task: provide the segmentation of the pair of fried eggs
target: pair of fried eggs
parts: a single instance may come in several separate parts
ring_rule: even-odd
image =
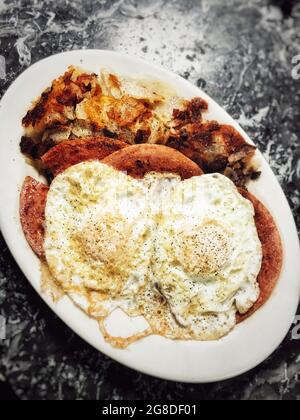
[[[98,161],[90,161],[73,166],[55,178],[49,190],[46,208],[46,229],[45,250],[47,263],[53,277],[80,308],[99,321],[106,340],[121,347],[147,334],[158,334],[175,339],[187,339],[208,340],[218,339],[230,332],[235,325],[237,312],[245,314],[259,298],[258,276],[262,262],[262,249],[255,224],[253,204],[241,196],[233,183],[221,174],[209,174],[182,181],[177,175],[165,173],[149,173],[140,181]],[[142,332],[122,339],[112,336],[105,327],[105,320],[118,308],[131,317],[143,317],[147,325]]]

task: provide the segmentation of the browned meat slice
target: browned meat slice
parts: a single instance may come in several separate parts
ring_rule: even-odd
[[[97,160],[101,160],[113,153],[128,146],[127,143],[109,138],[103,137],[90,137],[90,138],[71,140],[62,143],[54,147],[50,150],[42,157],[42,161],[47,170],[51,172],[55,176],[67,169],[69,167],[84,161],[96,159]]]
[[[26,177],[22,189],[20,199],[20,217],[22,226],[26,239],[33,250],[40,259],[44,259],[44,239],[45,229],[44,225],[45,217],[45,207],[49,188],[45,185],[37,181],[30,177]]]
[[[263,254],[263,261],[261,270],[258,278],[258,282],[260,287],[260,296],[258,300],[247,314],[243,315],[238,315],[238,321],[241,322],[249,317],[266,303],[266,302],[270,297],[277,283],[281,272],[283,261],[283,253],[282,244],[279,232],[274,220],[271,214],[261,202],[249,192],[242,189],[239,189],[240,193],[246,198],[251,201],[255,209],[255,220],[260,240],[262,244]]]
[[[138,178],[142,177],[149,172],[170,172],[180,175],[183,180],[195,176],[203,175],[203,172],[199,166],[182,154],[175,150],[165,146],[159,145],[142,144],[132,146],[114,153],[103,160],[102,162],[110,165],[121,171],[126,171],[128,175]]]

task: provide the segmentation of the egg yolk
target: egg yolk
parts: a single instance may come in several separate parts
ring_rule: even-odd
[[[180,244],[177,248],[177,257],[180,263],[186,272],[196,276],[203,275],[213,275],[220,271],[226,264],[230,256],[231,251],[229,233],[221,225],[214,222],[208,222],[199,227],[194,227],[188,231],[181,231],[178,236],[180,239]]]
[[[124,259],[125,255],[127,254],[126,250],[130,238],[131,228],[126,219],[119,215],[106,215],[89,221],[78,237],[85,255],[92,260],[100,262],[107,265],[114,265],[121,262],[120,259]]]

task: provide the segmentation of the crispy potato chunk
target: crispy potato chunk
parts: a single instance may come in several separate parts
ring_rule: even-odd
[[[26,129],[28,134],[34,136],[41,136],[46,129],[52,129],[62,125],[66,125],[71,120],[75,120],[75,109],[77,104],[85,98],[100,92],[100,87],[98,83],[96,74],[89,74],[80,72],[74,67],[70,67],[64,75],[55,80],[50,88],[45,90],[41,96],[31,109],[26,114],[22,121],[23,125]]]

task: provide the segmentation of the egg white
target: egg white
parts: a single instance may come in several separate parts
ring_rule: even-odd
[[[215,174],[195,177],[183,182],[177,175],[150,173],[142,180],[137,180],[98,161],[90,161],[71,167],[54,179],[49,191],[46,208],[46,229],[45,250],[47,262],[51,273],[78,306],[101,322],[101,328],[106,339],[115,345],[124,346],[125,340],[117,340],[105,331],[104,319],[118,307],[131,316],[144,316],[150,326],[146,333],[137,335],[136,339],[151,333],[160,334],[173,339],[193,339],[206,340],[217,339],[228,333],[235,325],[237,312],[246,313],[258,299],[259,291],[257,280],[262,261],[262,250],[254,220],[254,209],[251,203],[240,195],[232,182],[222,175]]]
[[[145,283],[152,251],[151,230],[151,218],[147,213],[147,187],[123,173],[115,170],[97,161],[92,161],[73,166],[55,178],[49,191],[46,208],[46,230],[45,249],[47,261],[51,272],[80,307],[89,312],[105,315],[115,306],[113,301],[133,299],[139,289]]]
[[[160,221],[155,239],[154,256],[152,263],[152,283],[166,299],[172,312],[179,324],[190,329],[196,337],[204,339],[214,331],[216,339],[224,334],[224,327],[227,333],[233,328],[236,322],[235,317],[236,312],[246,313],[258,299],[259,293],[257,278],[261,268],[262,258],[262,250],[254,220],[254,209],[252,204],[241,196],[232,182],[222,175],[215,174],[196,177],[178,184],[172,191],[172,197],[166,197],[166,203],[162,207]]]

